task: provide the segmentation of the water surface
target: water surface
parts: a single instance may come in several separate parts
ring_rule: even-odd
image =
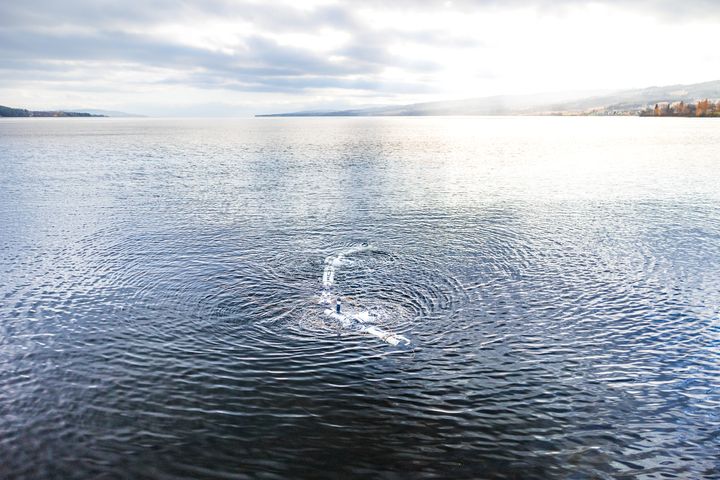
[[[560,118],[321,118],[220,120],[102,119],[16,119],[0,121],[0,468],[4,478],[558,478],[720,478],[720,409],[720,123],[708,119]],[[348,308],[373,310],[381,327],[412,339],[410,347],[396,347],[328,320],[319,302],[325,257],[353,250],[336,272],[334,290]]]

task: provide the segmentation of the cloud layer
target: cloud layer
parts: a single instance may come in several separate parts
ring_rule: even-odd
[[[132,2],[101,0],[0,2],[0,103],[38,108],[77,106],[145,109],[148,113],[177,112],[177,105],[187,105],[195,113],[204,104],[236,105],[238,113],[296,108],[400,102],[553,89],[643,86],[637,83],[656,78],[662,69],[653,67],[667,57],[682,54],[689,65],[673,75],[662,74],[655,83],[720,79],[711,33],[720,19],[720,3],[709,0],[676,1],[487,0],[367,2],[264,2],[217,0],[193,1],[151,0]],[[597,68],[594,78],[587,69]],[[610,76],[608,69],[622,70]]]

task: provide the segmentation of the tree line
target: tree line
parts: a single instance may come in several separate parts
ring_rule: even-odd
[[[720,117],[720,101],[714,102],[706,99],[692,103],[685,103],[684,101],[674,102],[662,102],[655,104],[654,108],[646,108],[640,112],[640,116],[653,116],[662,117],[666,116],[687,117]]]

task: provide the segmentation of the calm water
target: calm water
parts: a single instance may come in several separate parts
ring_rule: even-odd
[[[571,118],[219,119],[217,120],[89,119],[12,119],[0,121],[0,473],[3,478],[506,478],[510,479],[663,478],[720,478],[720,122],[709,119]],[[326,318],[319,302],[325,257],[349,251],[336,271],[332,294],[340,296],[346,309],[369,309],[381,328],[409,337],[411,345],[395,347]]]

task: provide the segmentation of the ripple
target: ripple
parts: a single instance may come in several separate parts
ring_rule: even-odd
[[[580,138],[606,133],[608,141],[579,145],[545,127],[554,119],[389,119],[344,119],[321,123],[173,121],[1,123],[6,171],[0,182],[0,224],[0,390],[0,463],[11,478],[164,477],[254,477],[571,478],[717,477],[720,286],[720,215],[710,148],[673,151],[668,145],[701,144],[696,132],[716,138],[703,124],[659,133],[637,126],[569,123]],[[380,328],[410,337],[412,346],[400,349],[327,319],[320,304],[326,257],[349,251],[339,262],[329,294],[342,298],[344,311],[368,311]],[[653,152],[653,162],[638,157],[639,145]],[[583,165],[597,177],[584,176],[574,165]],[[630,173],[613,170],[620,158]]]

